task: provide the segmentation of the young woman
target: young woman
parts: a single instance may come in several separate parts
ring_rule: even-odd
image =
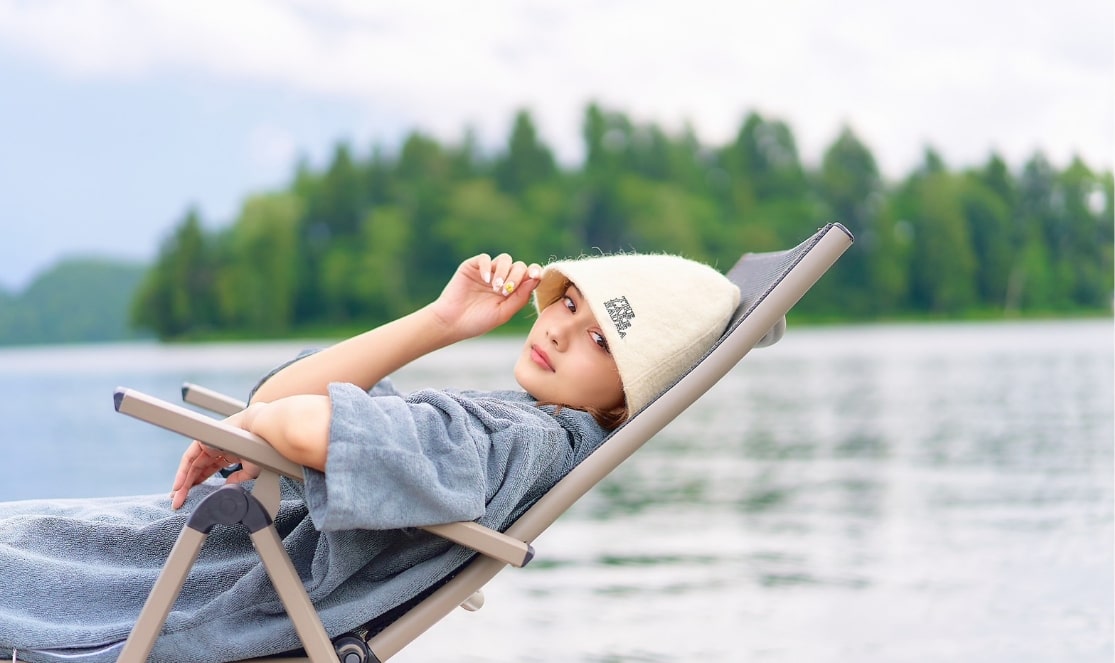
[[[721,334],[738,302],[738,289],[711,267],[673,256],[628,254],[555,262],[544,269],[502,256],[479,255],[462,263],[437,300],[410,315],[287,364],[265,377],[253,392],[248,408],[228,421],[266,439],[284,456],[305,466],[304,482],[286,481],[275,526],[330,635],[345,633],[416,597],[465,562],[472,553],[415,527],[469,519],[502,530],[605,439],[606,434],[646,405],[694,363]],[[195,441],[184,454],[170,495],[85,501],[14,502],[0,505],[0,653],[29,661],[114,661],[190,510],[221,484],[209,477],[239,460]],[[152,653],[158,661],[229,661],[291,650],[300,644],[246,534],[235,527],[213,529]],[[513,370],[521,390],[490,392],[425,389],[403,395],[386,376],[420,356],[503,325],[533,296],[538,313]],[[247,463],[226,480],[249,481],[259,472]]]

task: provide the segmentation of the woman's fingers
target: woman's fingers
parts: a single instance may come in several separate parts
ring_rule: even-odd
[[[195,439],[183,454],[172,488],[177,489],[184,483],[193,468],[198,465],[212,464],[224,461],[229,461],[225,464],[230,464],[234,459],[222,454],[219,450],[211,449]]]
[[[487,284],[491,284],[492,274],[492,259],[490,255],[485,253],[476,257],[478,271],[483,282]]]
[[[176,473],[172,489],[173,491],[177,491],[184,483],[186,475],[195,458],[201,451],[201,443],[195,440],[191,444],[184,453],[180,461],[179,467]]]
[[[540,279],[542,268],[535,263],[528,265],[521,261],[516,261],[511,268],[500,291],[504,296],[508,296],[526,287],[531,292],[538,283],[529,283]]]
[[[528,265],[522,261],[513,261],[509,254],[501,254],[492,262],[492,278],[491,285],[494,291],[504,296],[508,296],[523,286],[527,280],[537,280],[541,274],[541,267],[535,263]]]
[[[509,277],[509,273],[513,263],[511,256],[506,253],[501,253],[493,259],[491,267],[491,279],[490,284],[495,292],[501,292],[505,284]]]
[[[515,261],[509,253],[500,253],[494,258],[485,253],[475,256],[464,264],[468,265],[473,264],[481,281],[491,286],[494,291],[503,294],[511,294],[525,279],[538,279],[542,271],[541,266],[536,263],[527,264],[523,261]],[[514,284],[508,287],[508,282]]]
[[[497,289],[497,293],[506,297],[514,292],[521,284],[526,272],[526,265],[521,261],[515,261],[509,266],[506,276],[504,276],[503,281]]]
[[[185,470],[181,484],[176,486],[171,495],[173,509],[179,508],[185,502],[189,492],[192,488],[214,474],[224,466],[222,462],[202,454]]]
[[[192,487],[201,483],[221,469],[238,461],[238,459],[213,448],[207,446],[195,440],[187,449],[182,458],[171,491],[172,508],[177,509],[184,503],[189,491]]]
[[[521,296],[521,300],[515,304],[519,307],[525,305],[531,294],[540,283],[541,267],[536,264],[527,265],[520,263],[521,267],[521,274],[516,280],[513,287],[509,290],[507,284],[505,284],[503,293],[506,297],[511,298],[515,295]]]
[[[259,467],[251,463],[246,462],[242,464],[242,468],[230,474],[226,479],[226,483],[239,483],[258,478],[261,471]]]

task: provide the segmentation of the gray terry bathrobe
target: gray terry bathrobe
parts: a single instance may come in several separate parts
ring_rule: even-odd
[[[306,470],[304,483],[284,480],[282,504],[275,522],[285,547],[330,635],[345,633],[417,595],[466,561],[473,553],[414,527],[470,519],[501,530],[603,441],[605,433],[586,412],[539,407],[523,392],[478,393],[425,390],[403,395],[386,380],[369,393],[349,384],[330,385],[333,408],[326,473]],[[220,484],[214,481],[195,488],[182,511],[171,511],[166,495],[88,500],[26,501],[0,504],[0,659],[11,659],[14,648],[22,661],[114,661],[190,511]],[[244,528],[218,526],[211,532],[153,651],[152,661],[202,663],[234,660],[286,651],[301,645]]]

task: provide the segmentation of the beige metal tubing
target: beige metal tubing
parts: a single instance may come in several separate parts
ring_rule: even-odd
[[[369,639],[368,647],[380,662],[387,661],[431,627],[456,609],[472,595],[495,577],[507,565],[497,560],[489,557],[480,557],[471,562],[444,585],[393,622],[381,632]]]
[[[270,525],[251,534],[251,538],[259,554],[288,615],[291,619],[309,657],[315,663],[337,663],[338,659],[332,643],[289,557],[283,548],[274,526]]]
[[[189,527],[183,527],[163,569],[150,592],[138,619],[116,663],[146,663],[155,643],[190,570],[195,562],[206,535]]]
[[[227,417],[240,412],[248,405],[244,402],[221,393],[192,383],[185,383],[182,387],[182,398],[184,402],[197,406]]]
[[[534,550],[528,543],[474,522],[465,521],[444,524],[425,526],[420,528],[476,551],[516,567],[525,566],[534,557]]]
[[[114,398],[117,411],[228,452],[240,458],[249,459],[254,463],[283,475],[299,480],[303,479],[302,466],[289,460],[281,455],[261,438],[240,428],[223,423],[196,412],[131,389],[117,388]]]
[[[251,534],[252,541],[292,622],[306,652],[313,663],[338,663],[336,652],[272,524],[267,520],[266,526]],[[118,661],[125,663],[142,663],[147,660],[188,575],[208,535],[187,523],[183,528],[135,624]]]

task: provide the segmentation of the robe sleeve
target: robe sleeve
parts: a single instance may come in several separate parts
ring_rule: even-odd
[[[484,515],[487,490],[487,433],[464,408],[456,408],[450,398],[437,405],[427,402],[412,402],[389,390],[367,393],[352,384],[333,383],[329,388],[332,411],[326,473],[305,469],[306,500],[312,519],[319,530],[362,529],[391,529],[476,519]]]

